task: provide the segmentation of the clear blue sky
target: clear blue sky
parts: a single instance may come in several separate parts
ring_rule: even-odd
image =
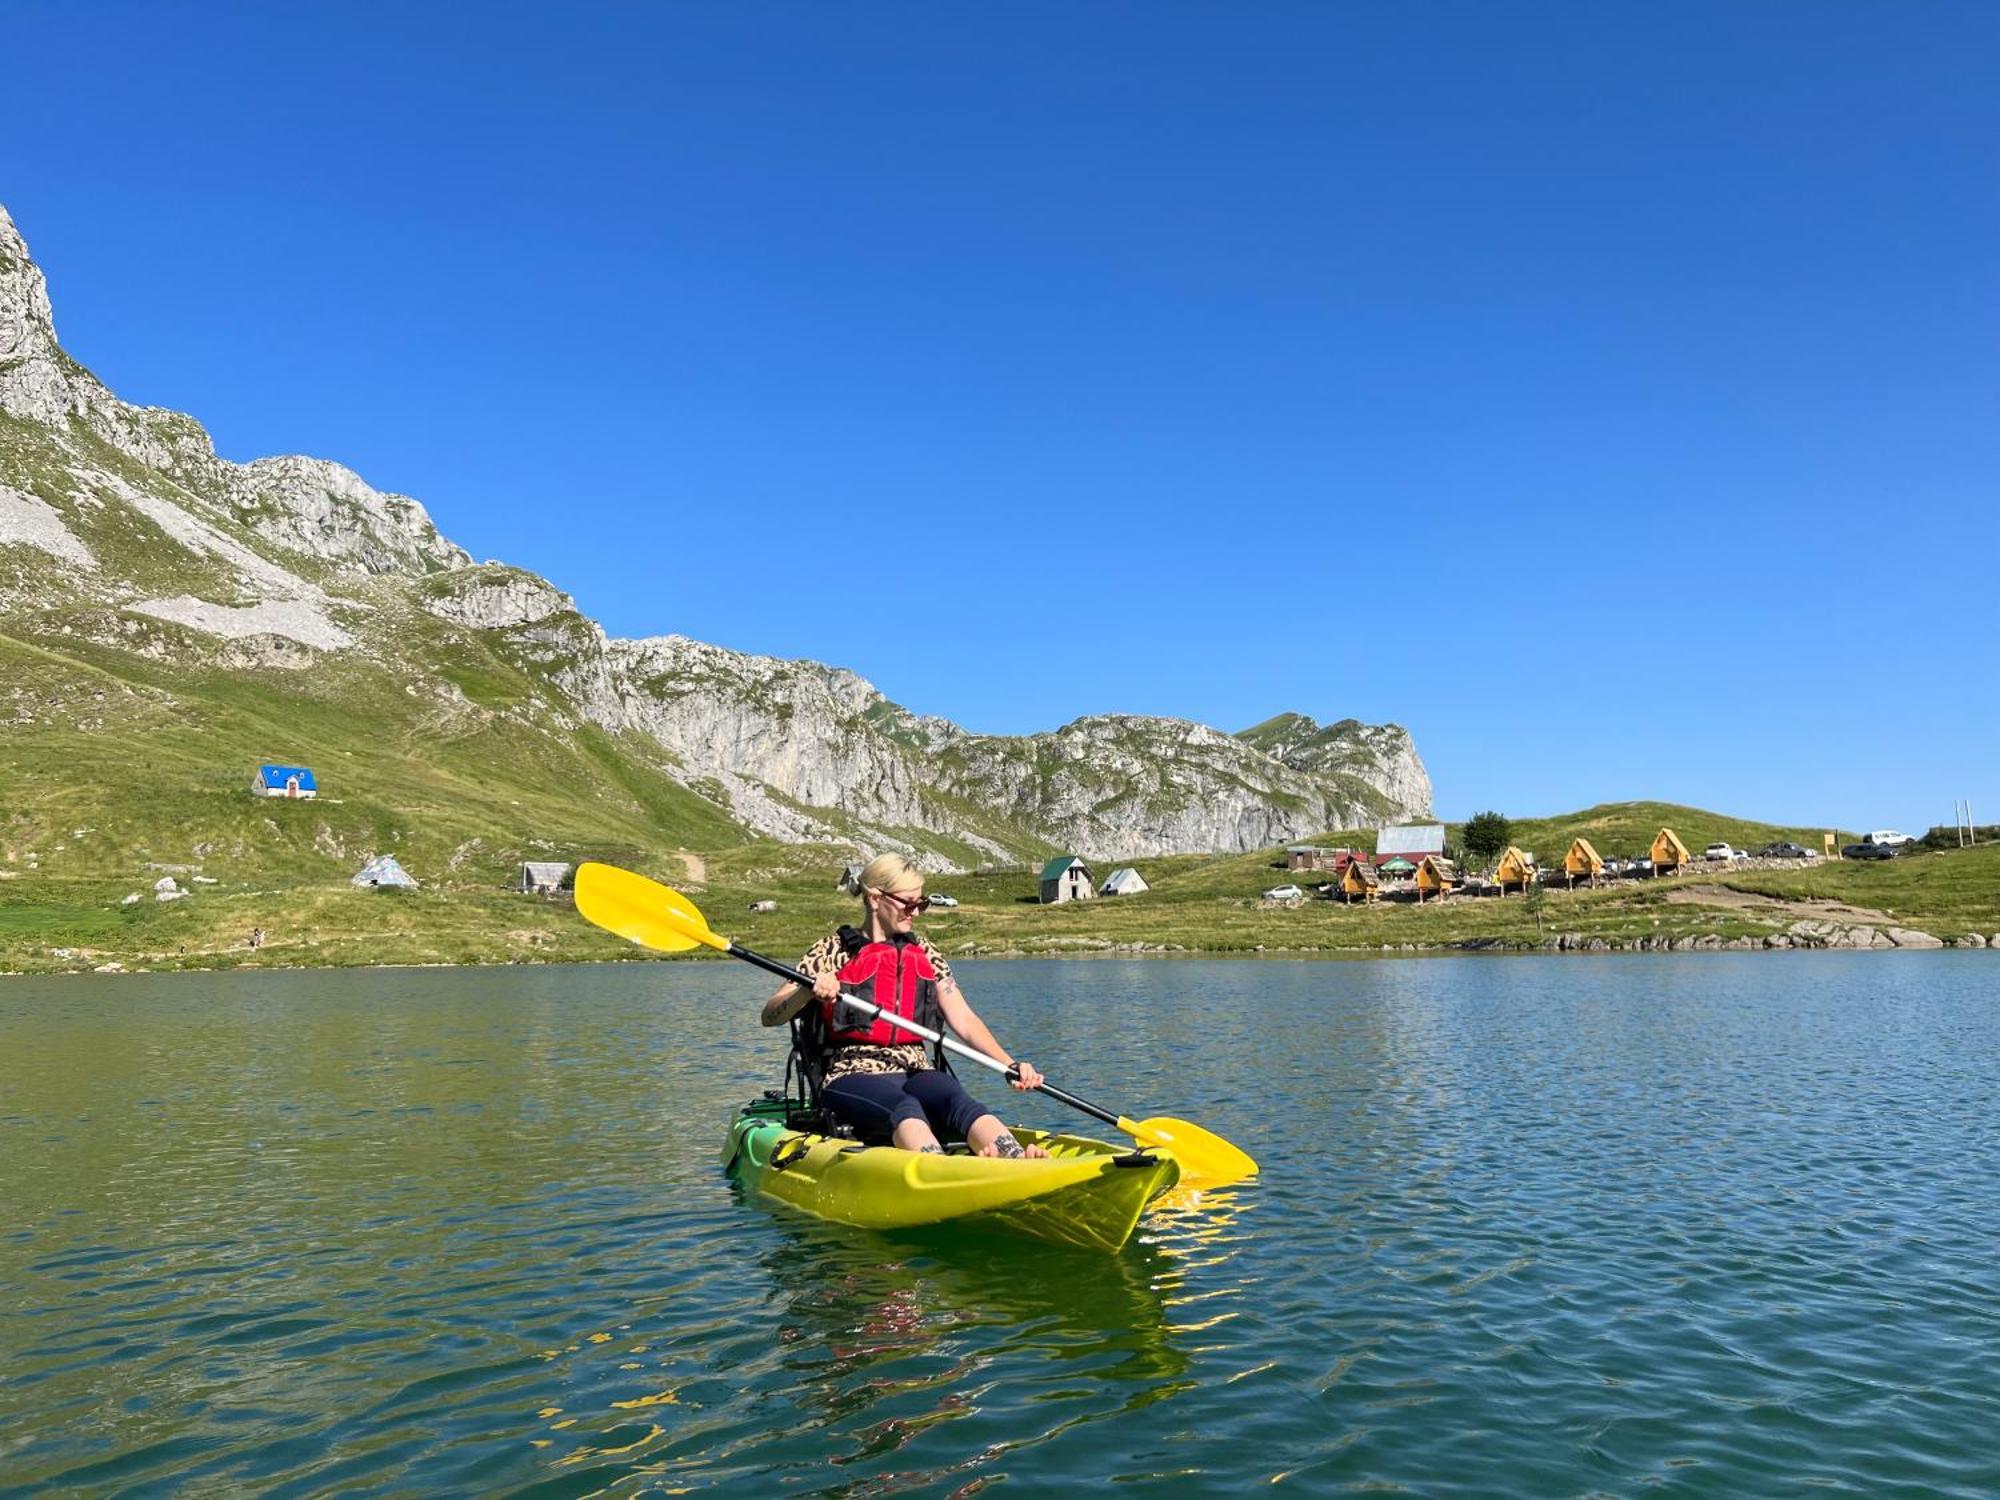
[[[1236,729],[1285,709],[1407,724],[1434,773],[1441,812],[1550,813],[1635,796],[1850,827],[1946,822],[1955,796],[2000,819],[2000,548],[2000,7],[1980,3],[1284,4],[77,5],[15,0],[0,98],[0,193],[50,275],[64,342],[126,398],[192,411],[231,458],[307,451],[418,497],[467,548],[544,572],[617,634],[670,633],[852,666],[906,705],[988,731],[1033,731],[1100,709],[1184,715]]]

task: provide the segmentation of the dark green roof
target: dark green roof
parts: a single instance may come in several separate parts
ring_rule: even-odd
[[[1052,857],[1045,865],[1041,874],[1041,880],[1046,881],[1057,879],[1073,865],[1083,865],[1083,861],[1078,856],[1067,854]]]

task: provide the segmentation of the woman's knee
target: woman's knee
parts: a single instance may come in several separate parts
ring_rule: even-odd
[[[860,1133],[888,1139],[905,1120],[924,1120],[927,1114],[919,1101],[911,1096],[892,1075],[852,1075],[827,1086],[822,1095],[824,1103],[837,1117]]]
[[[913,1075],[908,1092],[918,1096],[933,1127],[957,1139],[968,1139],[972,1124],[991,1111],[971,1096],[956,1076],[939,1071]]]

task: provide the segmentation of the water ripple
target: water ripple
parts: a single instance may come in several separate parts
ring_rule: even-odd
[[[1143,1495],[1382,1488],[1432,1494],[1861,1492],[1984,1495],[2000,1490],[2000,1203],[1992,1189],[2000,1100],[1988,956],[1823,954],[1584,962],[967,964],[980,1008],[1065,1083],[1127,1110],[1195,1117],[1260,1155],[1262,1180],[1160,1209],[1117,1258],[942,1234],[860,1235],[742,1200],[715,1158],[726,1110],[777,1068],[776,1039],[750,1023],[759,985],[722,965],[563,970],[194,976],[15,982],[0,990],[0,1202],[0,1489],[15,1492],[968,1495],[1109,1481]],[[1031,1123],[1055,1123],[1053,1105],[1009,1101]]]

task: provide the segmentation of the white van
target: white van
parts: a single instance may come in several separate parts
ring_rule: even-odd
[[[1915,841],[1912,836],[1893,830],[1878,830],[1866,834],[1863,841],[1869,844],[1887,847],[1902,847]]]

